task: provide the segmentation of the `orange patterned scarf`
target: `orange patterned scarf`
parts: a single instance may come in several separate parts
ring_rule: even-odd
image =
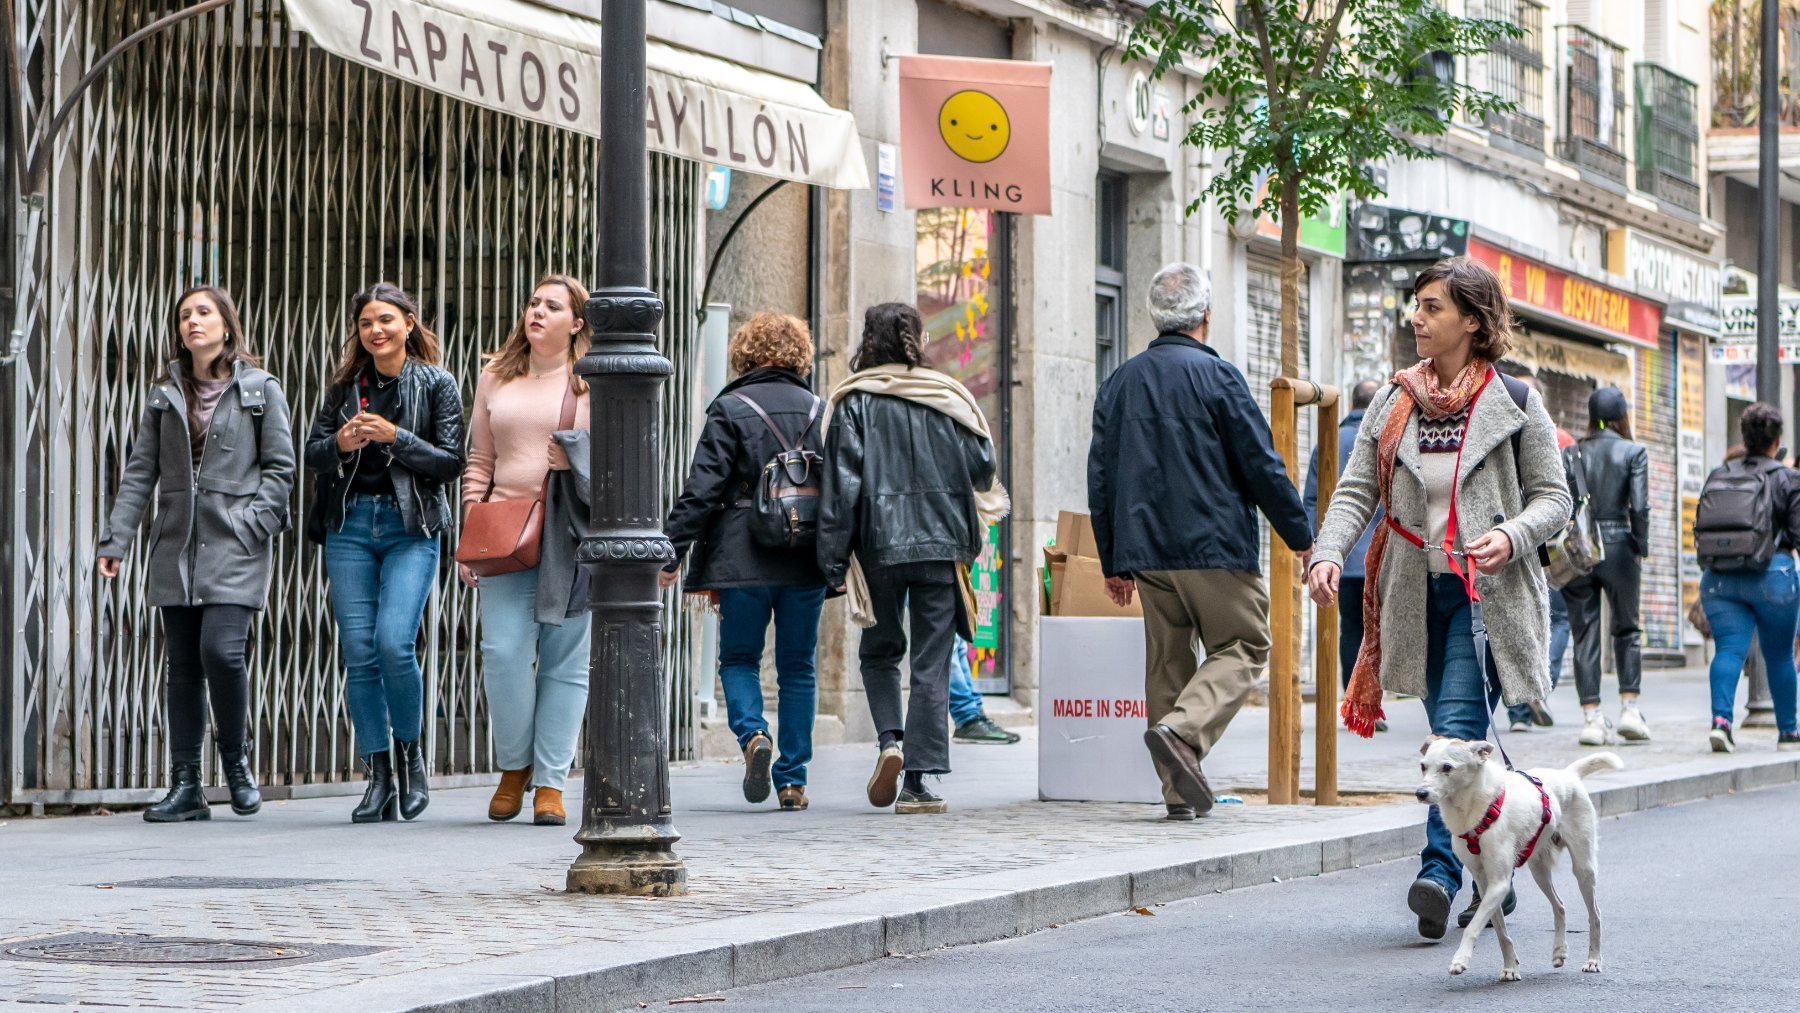
[[[1490,364],[1478,358],[1471,361],[1448,388],[1441,385],[1429,359],[1396,374],[1393,381],[1397,388],[1378,442],[1377,484],[1380,500],[1389,517],[1393,516],[1390,498],[1393,472],[1400,442],[1415,408],[1428,418],[1440,418],[1462,412],[1477,392]],[[1378,524],[1365,559],[1365,579],[1363,593],[1364,635],[1358,657],[1340,711],[1347,729],[1363,737],[1373,736],[1376,720],[1386,717],[1382,708],[1379,577],[1391,527],[1386,523]]]

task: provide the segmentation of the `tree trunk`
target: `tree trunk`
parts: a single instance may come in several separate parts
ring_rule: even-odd
[[[1298,250],[1300,215],[1298,200],[1299,181],[1290,173],[1283,172],[1280,183],[1280,258],[1281,264],[1280,287],[1280,375],[1292,378],[1302,378],[1306,364],[1300,361],[1299,291],[1303,269]],[[1296,475],[1296,462],[1290,459],[1287,463],[1291,479]]]

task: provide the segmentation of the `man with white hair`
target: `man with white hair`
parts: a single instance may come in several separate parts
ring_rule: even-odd
[[[1304,554],[1312,546],[1312,529],[1301,500],[1272,444],[1270,429],[1239,370],[1207,346],[1212,292],[1207,278],[1191,264],[1174,263],[1160,270],[1150,284],[1149,309],[1160,334],[1147,350],[1121,365],[1101,386],[1096,402],[1088,472],[1090,510],[1109,595],[1122,606],[1141,594],[1146,640],[1145,691],[1150,728],[1144,737],[1158,768],[1170,820],[1191,820],[1215,801],[1199,765],[1243,704],[1266,664],[1271,643],[1255,511],[1259,507],[1289,547]],[[1197,662],[1195,643],[1205,647],[1205,663]]]

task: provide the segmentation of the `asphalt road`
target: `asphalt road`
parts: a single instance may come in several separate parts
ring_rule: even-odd
[[[1404,861],[1205,897],[1151,909],[1154,915],[1120,914],[988,944],[929,952],[726,993],[726,1002],[695,1006],[725,1013],[823,1011],[914,1013],[921,1010],[1358,1010],[1531,1011],[1800,1009],[1800,950],[1793,921],[1800,908],[1800,849],[1795,833],[1800,787],[1758,791],[1630,815],[1601,823],[1600,899],[1606,930],[1603,973],[1582,974],[1586,922],[1565,858],[1556,880],[1569,908],[1570,962],[1560,970],[1550,967],[1551,921],[1547,903],[1527,875],[1519,879],[1520,905],[1509,923],[1520,957],[1523,981],[1501,984],[1499,952],[1490,930],[1478,941],[1470,970],[1459,978],[1447,974],[1458,930],[1436,944],[1419,939],[1403,898],[1416,866]]]

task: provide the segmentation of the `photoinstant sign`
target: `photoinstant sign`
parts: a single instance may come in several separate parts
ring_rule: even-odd
[[[452,97],[527,119],[600,137],[600,25],[593,21],[514,0],[285,0],[290,22],[328,52]],[[837,188],[866,188],[869,180],[852,116],[832,107],[802,83],[652,41],[647,45],[646,133],[650,150],[764,175]]]
[[[1049,158],[1049,64],[1001,60],[923,56],[898,57],[903,189],[906,208],[980,208],[1026,214],[1051,213]]]

